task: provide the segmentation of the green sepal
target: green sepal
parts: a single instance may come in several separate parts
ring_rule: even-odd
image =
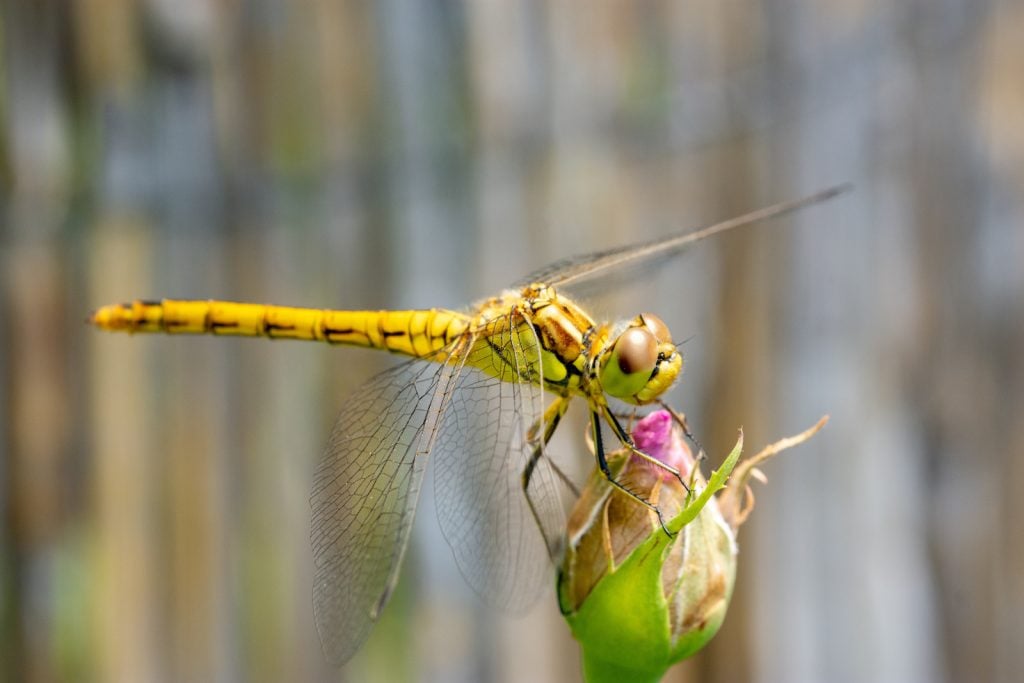
[[[674,534],[679,532],[685,526],[695,519],[714,494],[724,487],[742,452],[743,440],[743,434],[741,430],[736,444],[719,469],[714,471],[698,497],[690,501],[680,513],[666,524],[669,531]]]
[[[564,615],[583,650],[584,672],[587,683],[618,681],[629,683],[643,683],[660,680],[669,666],[698,651],[718,630],[725,615],[725,604],[706,620],[703,626],[684,635],[673,644],[668,600],[663,592],[662,571],[666,557],[679,532],[697,517],[714,494],[724,486],[741,453],[743,440],[741,432],[739,440],[720,468],[712,474],[702,492],[666,525],[674,533],[670,536],[659,528],[634,549],[624,561],[601,579],[575,613]]]

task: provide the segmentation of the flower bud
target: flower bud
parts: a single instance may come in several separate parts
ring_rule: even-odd
[[[679,471],[683,479],[691,482],[692,493],[670,472],[624,449],[607,457],[615,480],[659,509],[661,516],[609,482],[599,470],[591,476],[569,519],[567,552],[559,573],[559,604],[583,650],[586,680],[658,680],[669,666],[699,650],[720,628],[734,583],[737,547],[733,528],[723,519],[712,494],[722,486],[739,456],[742,438],[718,472],[706,483],[694,470],[694,460],[669,412],[659,410],[638,421],[632,433],[638,449]]]
[[[689,491],[675,474],[625,449],[607,456],[613,479],[657,509],[660,515],[611,483],[600,471],[594,471],[573,510],[568,523],[567,551],[558,576],[559,605],[583,651],[585,675],[588,681],[658,681],[670,665],[698,651],[719,630],[734,584],[737,549],[734,535],[754,507],[750,479],[765,480],[757,466],[780,452],[807,441],[825,425],[827,416],[800,434],[777,441],[737,466],[743,442],[743,434],[723,463],[705,482],[681,436],[682,417],[667,411],[657,411],[638,421],[632,432],[636,449],[678,471],[689,484]],[[729,479],[730,486],[713,498]]]

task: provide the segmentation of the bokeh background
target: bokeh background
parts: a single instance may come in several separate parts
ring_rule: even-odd
[[[686,342],[687,372],[672,397],[717,462],[743,424],[751,448],[833,416],[823,434],[770,464],[752,521],[742,530],[738,585],[726,625],[708,649],[671,672],[674,681],[1011,681],[1024,670],[1024,3],[1009,0],[727,0],[616,2],[286,2],[270,0],[4,0],[0,19],[0,680],[23,681],[349,680],[356,681],[565,681],[579,678],[578,651],[559,616],[553,594],[522,620],[483,608],[462,581],[434,521],[429,482],[398,594],[363,651],[340,672],[324,664],[311,617],[308,495],[312,470],[344,396],[392,360],[372,352],[258,340],[100,335],[82,321],[99,304],[136,298],[221,298],[324,307],[464,307],[550,260],[702,224],[848,180],[855,191],[795,216],[705,243],[656,272],[635,273],[588,300],[602,316],[657,310]],[[579,416],[562,430],[559,449],[587,469]]]

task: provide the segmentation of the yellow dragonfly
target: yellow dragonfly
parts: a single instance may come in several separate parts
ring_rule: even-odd
[[[703,229],[556,262],[464,312],[440,309],[359,311],[314,309],[218,301],[142,301],[104,306],[93,313],[91,323],[107,331],[231,335],[311,340],[381,349],[413,358],[375,376],[353,393],[343,405],[316,473],[311,496],[315,621],[327,657],[342,664],[360,648],[396,586],[428,460],[433,458],[438,520],[464,578],[486,602],[515,613],[532,604],[551,579],[550,564],[561,552],[565,514],[560,487],[573,487],[546,456],[545,447],[574,396],[586,401],[598,464],[611,482],[656,512],[658,508],[613,480],[605,459],[601,425],[643,458],[609,404],[609,397],[639,407],[656,401],[674,383],[682,368],[682,356],[664,322],[649,312],[619,323],[597,322],[557,289],[621,267],[670,256],[707,237],[830,198],[845,189],[838,186],[798,200],[774,205]]]

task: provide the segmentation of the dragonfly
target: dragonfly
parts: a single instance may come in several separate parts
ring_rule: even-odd
[[[658,401],[680,375],[684,358],[665,323],[651,312],[618,322],[597,322],[560,289],[626,267],[672,257],[700,240],[735,228],[782,215],[835,196],[847,188],[840,185],[790,202],[780,203],[703,228],[555,262],[467,310],[328,310],[209,300],[136,301],[99,307],[89,319],[99,329],[135,333],[208,334],[308,340],[386,350],[409,359],[369,379],[344,402],[316,471],[311,496],[314,567],[313,604],[315,621],[325,654],[334,664],[343,664],[361,647],[396,587],[428,461],[432,461],[438,521],[463,577],[484,601],[508,612],[521,612],[534,603],[551,580],[550,563],[559,561],[565,530],[564,494],[573,485],[549,458],[546,447],[572,400],[582,400],[589,414],[589,432],[599,468],[613,484],[660,516],[656,506],[617,482],[607,466],[602,432],[606,427],[620,444],[653,461],[636,448],[613,407],[615,400],[638,408]]]

